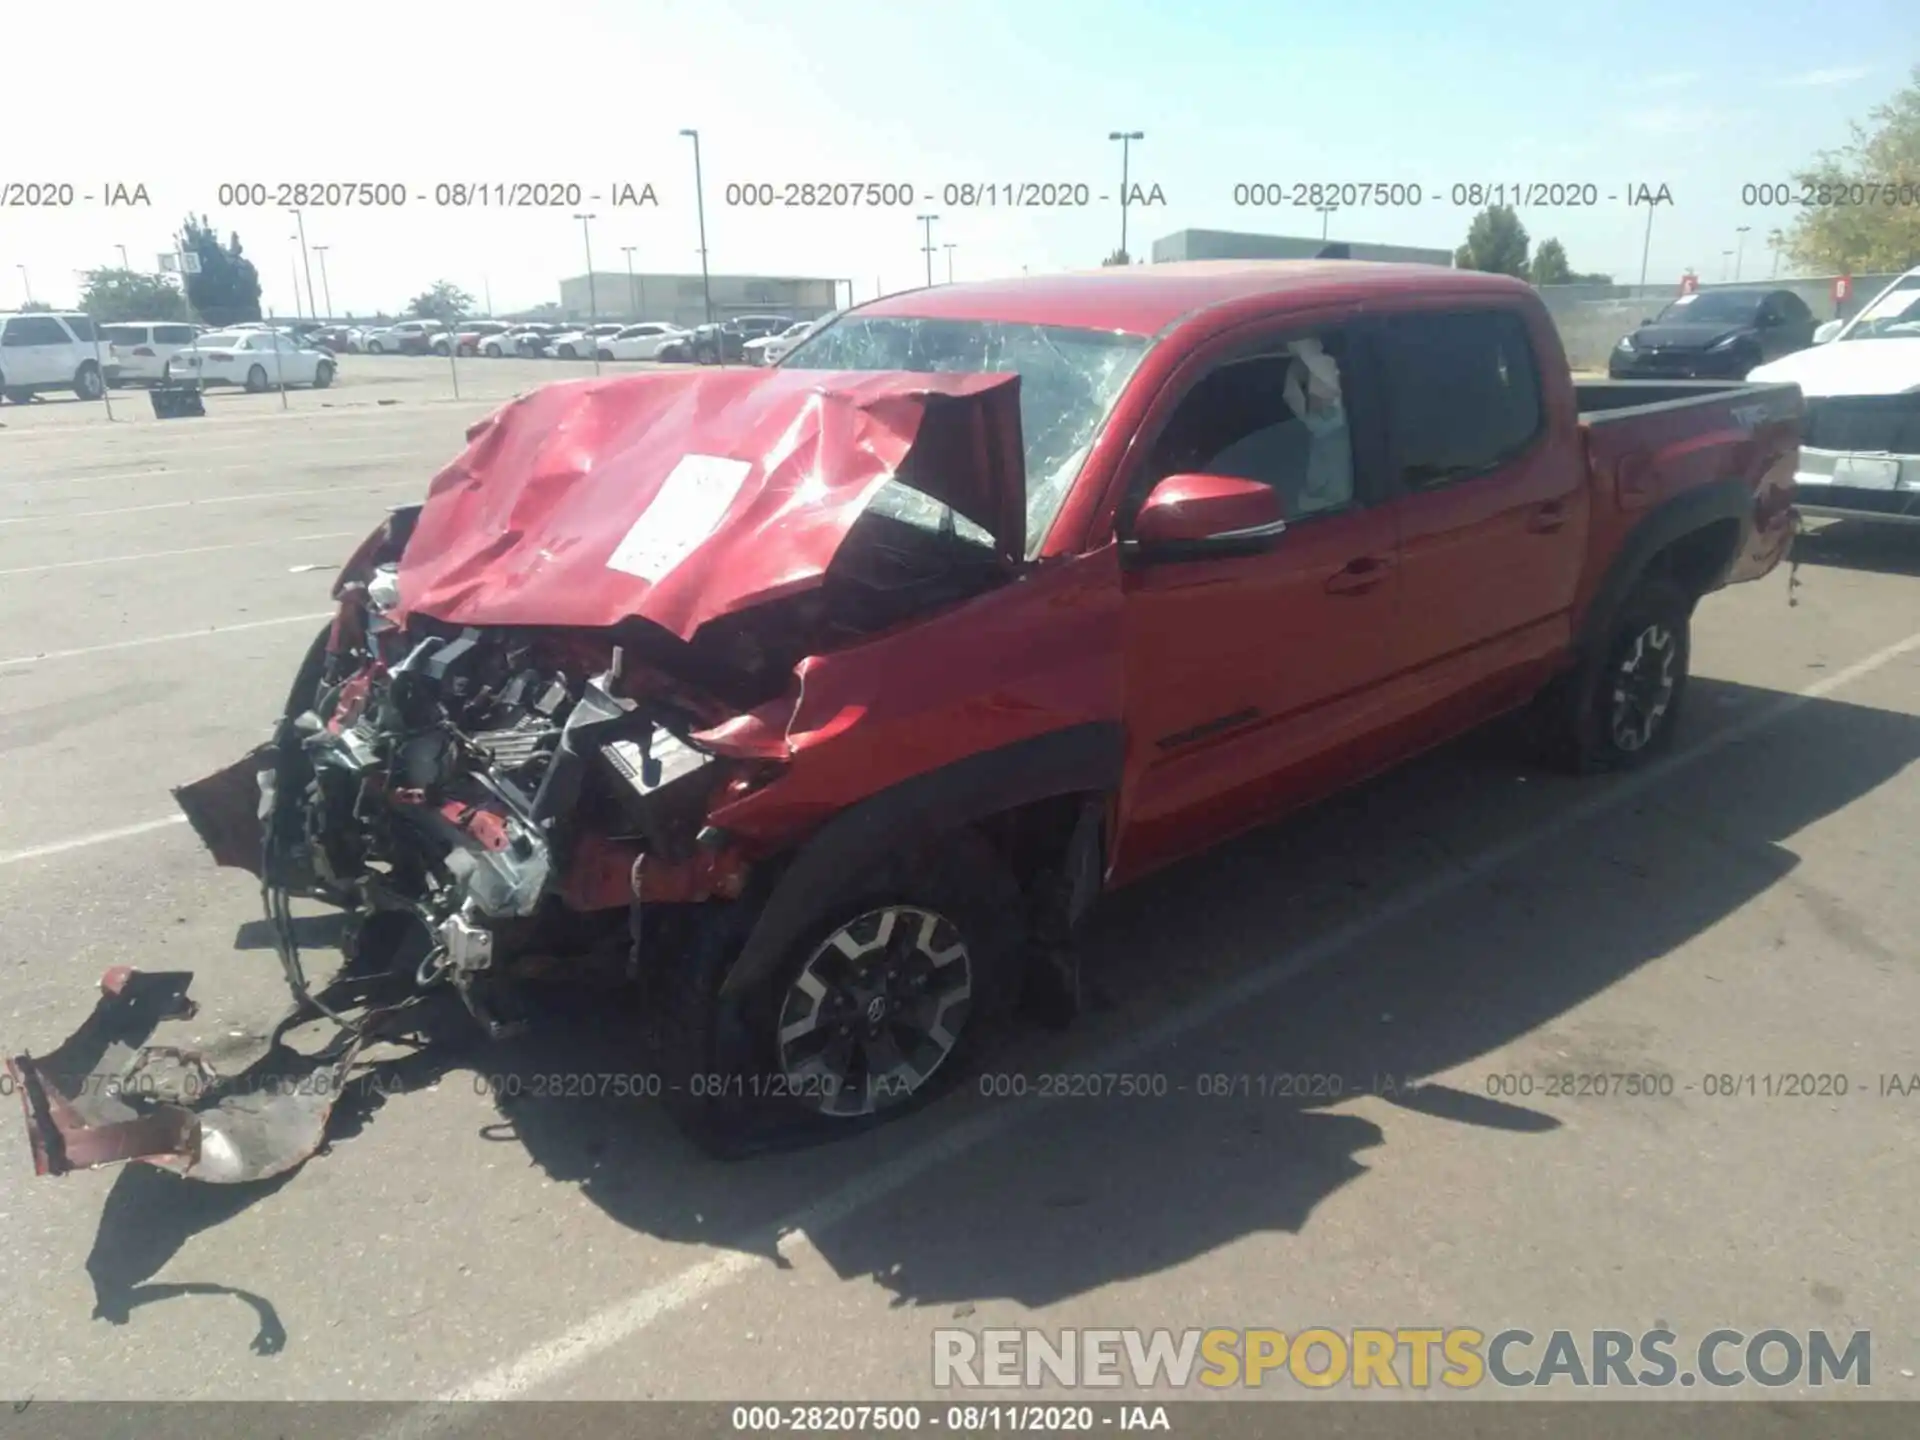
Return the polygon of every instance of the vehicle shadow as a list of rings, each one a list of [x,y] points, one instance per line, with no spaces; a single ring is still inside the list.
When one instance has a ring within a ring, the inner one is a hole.
[[[658,1102],[599,1093],[542,1094],[542,1077],[632,1073],[642,1018],[632,1004],[584,994],[558,1001],[529,1036],[499,1045],[430,1047],[389,1069],[392,1092],[479,1064],[505,1088],[487,1142],[518,1144],[545,1173],[643,1234],[757,1252],[777,1261],[778,1223],[852,1180],[880,1187],[858,1224],[807,1223],[809,1241],[841,1277],[872,1279],[905,1304],[944,1305],[1005,1296],[1034,1307],[1176,1265],[1257,1231],[1301,1231],[1326,1199],[1364,1176],[1389,1136],[1351,1101],[1531,1137],[1560,1127],[1543,1107],[1491,1093],[1478,1074],[1428,1081],[1500,1049],[1590,1071],[1687,1074],[1712,1058],[1659,1053],[1655,1037],[1564,1026],[1569,1010],[1710,929],[1792,872],[1794,834],[1875,789],[1920,757],[1920,718],[1828,700],[1808,700],[1779,722],[1607,803],[1621,779],[1570,781],[1519,764],[1513,726],[1491,727],[1316,808],[1115,895],[1085,942],[1089,1012],[1068,1032],[1025,1031],[955,1095],[902,1122],[834,1144],[723,1164],[681,1140]],[[136,1165],[118,1177],[88,1264],[105,1317],[179,1289],[150,1281],[182,1243],[278,1187],[198,1187]],[[893,1179],[872,1180],[994,1103],[992,1092],[1024,1092],[1029,1113],[985,1144]],[[1781,700],[1775,692],[1696,680],[1682,748]],[[1109,1087],[1036,1100],[1046,1086],[1131,1043],[1132,1096]],[[392,1093],[352,1090],[336,1112],[335,1135],[354,1134]],[[1149,1027],[1188,1004],[1216,1012],[1164,1044],[1139,1044]],[[255,1350],[286,1343],[264,1299],[239,1296],[264,1314]],[[1267,980],[1302,953],[1322,961],[1294,978]],[[1457,871],[1456,883],[1418,905],[1403,899]]]
[[[1891,525],[1838,519],[1815,529],[1808,529],[1796,538],[1792,555],[1798,563],[1811,566],[1849,569],[1881,574],[1920,576],[1920,526]]]

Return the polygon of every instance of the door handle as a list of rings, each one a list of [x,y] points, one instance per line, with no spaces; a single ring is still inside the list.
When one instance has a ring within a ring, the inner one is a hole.
[[[1528,519],[1527,528],[1531,533],[1554,533],[1564,528],[1569,517],[1565,502],[1555,501],[1545,503],[1534,510]]]
[[[1363,556],[1351,561],[1327,580],[1324,589],[1331,594],[1362,594],[1375,588],[1391,575],[1394,560],[1389,556]]]

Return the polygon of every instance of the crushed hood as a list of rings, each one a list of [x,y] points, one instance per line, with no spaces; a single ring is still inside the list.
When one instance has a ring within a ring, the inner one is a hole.
[[[881,486],[896,478],[986,529],[1009,564],[1024,551],[1025,481],[1016,376],[792,371],[676,371],[553,384],[520,398],[469,431],[469,448],[435,478],[399,568],[400,612],[462,625],[608,627],[637,616],[687,639],[712,619],[818,585],[842,540]]]
[[[1920,387],[1920,338],[1888,337],[1857,340],[1837,340],[1791,354],[1751,371],[1748,378],[1753,381],[1797,383],[1808,398],[1897,394]]]

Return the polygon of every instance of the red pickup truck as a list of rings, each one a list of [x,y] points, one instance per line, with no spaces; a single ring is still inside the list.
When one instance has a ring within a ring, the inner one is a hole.
[[[495,1035],[527,1019],[522,969],[611,965],[634,981],[652,1019],[659,1091],[695,1136],[724,1151],[798,1128],[834,1132],[902,1112],[949,1083],[1022,1000],[1059,1016],[1078,992],[1073,936],[1098,895],[1522,706],[1556,756],[1581,769],[1630,767],[1668,742],[1686,689],[1690,614],[1705,593],[1768,573],[1788,550],[1801,397],[1790,384],[1574,384],[1547,311],[1520,281],[1438,268],[1330,262],[1168,265],[929,288],[849,310],[767,372],[666,373],[547,385],[479,424],[420,506],[395,511],[342,569],[337,620],[317,638],[270,741],[236,765],[176,793],[217,860],[260,874],[297,1011],[343,1027],[323,1062],[342,1074],[393,1019],[435,992],[455,995]],[[320,1142],[324,1105],[266,1125],[255,1082],[215,1080],[187,1100],[132,1104],[71,1080],[185,1005],[185,978],[116,971],[87,1031],[50,1057],[14,1059],[42,1171],[137,1157],[208,1180],[250,1179],[296,1165]],[[310,984],[287,917],[302,895],[349,911],[344,978]]]

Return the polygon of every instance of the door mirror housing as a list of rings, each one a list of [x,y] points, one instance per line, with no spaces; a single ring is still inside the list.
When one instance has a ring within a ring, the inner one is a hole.
[[[1138,513],[1133,529],[1134,544],[1142,554],[1169,558],[1255,551],[1269,547],[1286,529],[1281,498],[1272,486],[1235,476],[1183,473],[1165,477],[1155,485]]]
[[[1822,344],[1832,341],[1843,327],[1846,322],[1842,320],[1836,319],[1825,322],[1813,330],[1812,339],[1813,344]]]

